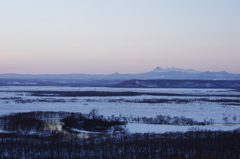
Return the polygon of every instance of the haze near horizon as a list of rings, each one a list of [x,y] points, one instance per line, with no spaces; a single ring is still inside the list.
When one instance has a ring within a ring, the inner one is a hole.
[[[226,71],[232,73],[240,73],[240,66],[239,62],[240,56],[240,21],[239,17],[240,13],[240,1],[236,0],[228,1],[223,0],[183,1],[171,0],[167,1],[155,0],[150,1],[136,0],[128,1],[124,0],[120,1],[115,1],[105,0],[101,1],[53,0],[31,1],[27,0],[19,1],[4,1],[0,1],[0,74],[5,73],[36,74],[62,74],[75,73],[98,74],[110,74],[115,72],[122,73],[137,73],[148,72],[158,66],[162,68],[173,67],[184,69],[193,69],[199,71],[215,71],[213,72]]]

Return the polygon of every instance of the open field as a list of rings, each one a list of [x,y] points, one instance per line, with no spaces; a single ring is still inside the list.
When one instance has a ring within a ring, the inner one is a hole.
[[[163,89],[137,88],[133,89],[127,88],[88,87],[31,87],[12,86],[8,87],[0,87],[0,115],[19,112],[42,111],[55,111],[76,112],[87,113],[94,108],[98,108],[99,114],[106,116],[123,116],[135,118],[140,117],[155,117],[158,115],[174,117],[181,117],[190,118],[199,122],[211,120],[214,124],[224,124],[229,123],[236,124],[240,123],[240,94],[239,90],[223,89]],[[220,130],[232,130],[240,127],[240,125],[222,125],[200,126],[189,126],[167,125],[148,125],[140,123],[129,123],[127,126],[130,132],[151,132],[184,131],[197,129]]]

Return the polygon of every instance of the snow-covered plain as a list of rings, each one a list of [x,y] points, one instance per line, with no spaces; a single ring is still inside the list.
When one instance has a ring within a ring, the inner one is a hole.
[[[206,88],[202,89],[194,88],[122,88],[102,87],[72,87],[44,86],[0,86],[0,91],[100,91],[119,92],[129,91],[132,92],[149,92],[168,93],[174,93],[193,94],[191,93],[198,94],[223,94],[223,95],[227,92],[228,96],[229,94],[240,95],[240,91],[236,91],[233,89],[210,89]]]
[[[205,98],[213,100],[214,99],[231,99],[240,100],[240,91],[228,89],[183,89],[137,88],[133,89],[127,88],[88,87],[51,87],[43,86],[45,87],[25,86],[12,86],[8,87],[0,87],[0,115],[19,112],[42,111],[59,111],[74,112],[89,113],[91,109],[96,108],[99,110],[99,114],[106,116],[116,115],[117,116],[121,114],[122,116],[145,117],[154,117],[157,115],[168,115],[172,117],[177,116],[182,116],[199,121],[214,119],[214,122],[218,124],[224,124],[226,121],[222,120],[227,118],[228,123],[240,123],[240,103],[209,102],[199,101],[194,101],[194,99]],[[45,97],[30,96],[26,91],[97,91],[120,92],[143,92],[166,93],[179,94],[179,96],[153,96],[149,95],[131,96],[122,96],[114,97],[110,96],[106,97]],[[240,127],[240,125],[229,126],[223,125],[201,126],[185,126],[163,125],[151,125],[130,123],[127,126],[130,132],[155,132],[180,131],[184,131],[201,129],[214,130],[232,130]],[[192,99],[192,102],[184,103],[169,102],[167,103],[137,103],[133,101],[143,100],[144,99]],[[24,100],[32,100],[31,102],[21,103],[16,102],[13,98],[15,98],[18,97]],[[41,99],[48,99],[49,102],[40,102]],[[202,97],[191,95],[207,95]],[[64,101],[65,102],[56,102],[57,99]],[[181,94],[185,94],[185,96],[181,96]],[[127,100],[131,102],[126,102]]]
[[[142,124],[130,123],[127,126],[127,130],[128,128],[129,132],[138,133],[146,133],[151,132],[157,133],[174,132],[178,132],[195,131],[202,130],[219,131],[217,130],[225,131],[232,130],[240,128],[240,125],[215,125],[197,126],[189,126],[183,125],[185,126],[167,125],[160,125],[146,124]]]

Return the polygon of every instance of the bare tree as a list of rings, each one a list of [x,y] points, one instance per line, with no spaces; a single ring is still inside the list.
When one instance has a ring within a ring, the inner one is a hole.
[[[89,112],[88,116],[90,116],[88,117],[94,119],[98,117],[99,113],[98,109],[94,108]]]

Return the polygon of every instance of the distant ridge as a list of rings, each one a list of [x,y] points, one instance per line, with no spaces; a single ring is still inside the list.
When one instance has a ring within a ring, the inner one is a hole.
[[[184,79],[205,80],[240,80],[240,74],[234,74],[223,71],[221,72],[208,72],[210,71],[204,72],[198,71],[191,69],[181,69],[172,67],[170,68],[163,69],[160,67],[156,67],[156,68],[149,72],[136,74],[122,74],[116,73],[107,75],[97,74],[57,74],[59,75],[51,74],[46,74],[38,75],[24,74],[26,75],[20,74],[11,74],[13,73],[5,74],[0,74],[0,78],[3,79],[66,79],[71,80],[69,79],[78,80],[122,80],[141,79],[145,79],[143,80],[150,79]]]
[[[129,80],[121,83],[113,86],[113,87],[122,88],[235,88],[239,89],[240,87],[240,79],[239,81],[235,80],[236,81],[222,80]]]

